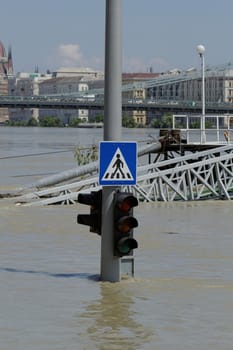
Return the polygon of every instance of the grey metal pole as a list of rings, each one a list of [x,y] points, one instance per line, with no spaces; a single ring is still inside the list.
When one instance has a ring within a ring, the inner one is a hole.
[[[122,61],[121,27],[121,0],[106,0],[106,12],[105,35],[105,90],[104,113],[104,141],[121,141],[122,98],[121,93]],[[116,187],[112,186],[107,187],[103,187],[102,222],[101,249],[101,280],[105,281],[116,282],[120,281],[121,277],[120,268],[120,259],[113,256],[113,198]]]
[[[201,60],[202,74],[202,115],[205,116],[205,63],[204,52],[201,56]]]
[[[204,52],[201,56],[202,75],[202,129],[202,143],[205,143],[206,141],[205,124],[205,61]]]
[[[106,16],[105,39],[105,80],[104,119],[104,141],[121,141],[121,124],[122,102],[121,90],[122,82],[122,58],[121,35],[121,0],[106,0]]]
[[[200,143],[204,143],[206,142],[205,125],[205,62],[204,58],[205,48],[203,45],[198,45],[197,47],[197,51],[200,56],[201,60],[201,65],[202,83],[202,113],[200,127],[201,132]]]

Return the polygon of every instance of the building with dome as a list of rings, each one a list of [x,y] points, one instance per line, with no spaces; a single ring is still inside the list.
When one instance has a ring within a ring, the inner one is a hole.
[[[0,95],[8,95],[8,83],[9,77],[13,75],[13,65],[11,49],[9,46],[8,52],[7,54],[5,48],[2,42],[0,40]],[[5,121],[9,119],[9,113],[7,108],[0,108],[0,123],[4,123]]]

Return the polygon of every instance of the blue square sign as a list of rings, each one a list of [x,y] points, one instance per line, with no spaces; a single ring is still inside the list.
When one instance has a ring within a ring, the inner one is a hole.
[[[137,181],[136,177],[137,165],[137,142],[119,142],[105,141],[100,143],[99,164],[99,184],[104,186],[119,185],[135,185]]]

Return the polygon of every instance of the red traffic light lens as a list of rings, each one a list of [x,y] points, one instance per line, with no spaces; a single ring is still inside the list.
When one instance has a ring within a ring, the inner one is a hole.
[[[119,202],[118,207],[121,211],[126,212],[130,210],[132,208],[138,205],[138,201],[136,197],[132,196],[126,196],[126,197],[122,199],[123,200]]]
[[[126,200],[124,201],[123,202],[119,204],[119,209],[125,212],[127,212],[131,207],[129,201]]]

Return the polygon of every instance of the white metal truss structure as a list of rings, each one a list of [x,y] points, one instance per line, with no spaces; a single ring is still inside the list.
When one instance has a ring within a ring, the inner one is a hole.
[[[225,199],[230,200],[233,195],[233,144],[219,147],[200,152],[193,153],[168,160],[160,160],[148,165],[142,166],[138,168],[137,184],[134,186],[122,186],[122,190],[130,190],[137,196],[140,201],[173,201],[180,200],[184,201],[208,199]],[[100,189],[97,174],[93,177],[79,180],[75,182],[38,191],[27,194],[18,198],[18,203],[29,205],[68,204],[76,203],[79,192],[88,192]]]
[[[233,193],[233,145],[216,148],[206,151],[196,153],[180,157],[165,161],[161,161],[146,167],[146,173],[139,176],[139,180],[134,189],[138,194],[140,200],[155,201],[168,201],[181,200],[185,201],[218,198],[230,200]]]

